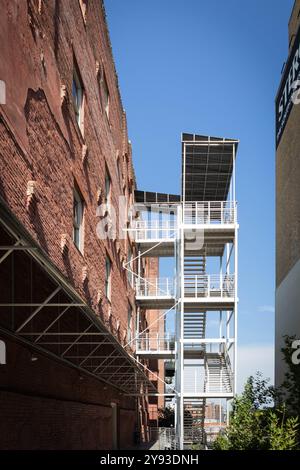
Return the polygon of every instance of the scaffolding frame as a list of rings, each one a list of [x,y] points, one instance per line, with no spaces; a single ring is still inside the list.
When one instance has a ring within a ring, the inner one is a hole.
[[[176,309],[175,322],[175,345],[171,352],[175,359],[175,423],[174,444],[176,448],[183,449],[191,446],[191,439],[202,439],[204,446],[205,438],[204,423],[200,434],[195,426],[190,426],[191,421],[188,410],[193,406],[203,412],[203,424],[206,399],[224,399],[228,403],[236,394],[237,366],[238,248],[238,231],[236,193],[236,153],[238,144],[238,140],[182,134],[182,194],[179,202],[175,202],[177,214],[176,227],[172,220],[173,238],[166,236],[171,230],[165,221],[148,222],[142,219],[130,225],[139,251],[138,257],[174,256],[176,269],[174,282],[175,290],[170,299]],[[190,357],[203,362],[205,377],[202,391],[197,387],[193,390],[187,390],[187,363]],[[137,302],[140,306],[153,309],[163,308],[160,289],[152,290],[150,296],[140,290],[141,280],[141,259],[137,276],[138,290]],[[170,203],[170,197],[160,194],[159,200],[150,193],[141,193],[144,204],[155,208],[156,213],[162,212]],[[219,337],[208,337],[205,332],[207,317],[211,311],[219,311]],[[205,259],[211,257],[220,257],[220,272],[212,276],[205,271]],[[142,348],[142,332],[137,331],[136,335],[139,357],[150,357],[149,347]],[[156,355],[152,342],[151,358],[165,359],[170,357],[170,348],[162,353],[159,340],[157,343]],[[187,248],[188,240],[194,236],[195,241],[199,237],[205,243]],[[201,265],[204,272],[194,275],[194,263]],[[160,286],[160,281],[151,280],[151,285]],[[143,279],[142,285],[147,285],[147,279]],[[149,202],[146,195],[151,194]]]

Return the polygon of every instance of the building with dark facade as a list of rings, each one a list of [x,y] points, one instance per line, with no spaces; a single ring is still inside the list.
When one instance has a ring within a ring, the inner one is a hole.
[[[276,99],[276,247],[276,287],[275,370],[275,379],[276,385],[280,385],[284,379],[285,367],[281,350],[284,344],[283,335],[300,337],[300,197],[300,107],[299,102],[300,70],[300,0],[295,0],[289,23],[289,48],[288,57],[284,67],[280,84]]]
[[[139,433],[146,439],[148,434],[148,404],[147,391],[154,389],[146,366],[139,364],[133,356],[134,333],[137,319],[133,280],[128,268],[135,270],[135,247],[120,221],[120,198],[129,205],[134,202],[135,179],[126,125],[126,117],[122,106],[102,0],[73,0],[59,1],[23,0],[2,3],[0,21],[0,72],[1,86],[5,83],[6,95],[0,107],[0,321],[1,358],[0,373],[0,449],[106,449],[131,447]],[[141,312],[140,320],[147,324],[146,316]]]

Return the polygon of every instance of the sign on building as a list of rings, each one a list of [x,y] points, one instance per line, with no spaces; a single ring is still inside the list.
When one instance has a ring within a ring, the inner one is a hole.
[[[284,72],[276,99],[276,147],[278,147],[284,130],[293,106],[300,103],[300,28],[299,28],[290,56],[284,70]]]

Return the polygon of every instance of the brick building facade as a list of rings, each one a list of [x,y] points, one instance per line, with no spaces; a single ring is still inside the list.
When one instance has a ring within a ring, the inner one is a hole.
[[[6,85],[6,103],[0,107],[0,179],[1,225],[0,279],[2,308],[0,338],[6,345],[6,364],[0,365],[0,448],[108,449],[133,446],[135,433],[141,430],[147,436],[148,418],[148,401],[146,396],[138,403],[132,393],[126,393],[126,384],[132,387],[137,373],[142,387],[147,383],[147,375],[128,355],[132,348],[136,319],[135,297],[130,276],[123,266],[134,258],[135,249],[129,237],[119,229],[119,198],[123,197],[130,205],[134,198],[135,181],[124,111],[122,106],[102,0],[69,0],[63,1],[17,0],[3,3],[0,21],[0,78]],[[117,232],[115,236],[110,230],[111,205],[116,209]],[[101,365],[115,350],[117,355],[110,365]],[[98,237],[101,227],[112,236],[103,240]],[[66,315],[63,311],[68,295],[73,299]],[[100,349],[96,334],[106,339]],[[52,303],[36,311],[50,296]],[[54,292],[53,278],[61,283]],[[94,373],[81,373],[83,365]],[[42,331],[48,331],[41,339],[35,335]],[[101,212],[97,212],[97,206],[107,204]],[[129,382],[123,378],[128,374]],[[134,269],[134,261],[129,265]]]
[[[300,338],[300,294],[298,286],[300,281],[300,193],[299,189],[300,169],[299,157],[300,149],[300,135],[299,131],[300,117],[299,88],[300,64],[299,60],[300,50],[300,0],[295,0],[288,26],[288,54],[282,73],[276,99],[276,287],[275,310],[275,385],[280,386],[285,379],[287,368],[281,349],[285,346],[284,336]],[[296,100],[292,97],[295,93]]]

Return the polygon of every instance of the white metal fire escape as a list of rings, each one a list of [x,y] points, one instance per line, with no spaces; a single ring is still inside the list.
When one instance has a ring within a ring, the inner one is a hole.
[[[182,195],[178,202],[167,201],[150,203],[145,199],[146,210],[139,208],[139,216],[130,224],[139,252],[139,271],[136,277],[136,298],[140,308],[164,311],[159,316],[165,316],[172,308],[176,311],[174,336],[166,331],[162,334],[151,335],[150,331],[136,331],[136,354],[140,357],[167,360],[173,358],[175,362],[175,438],[177,448],[183,449],[204,442],[205,403],[209,399],[222,399],[228,401],[234,397],[236,386],[237,350],[236,346],[237,330],[237,304],[238,228],[235,189],[235,160],[238,141],[183,134],[182,143]],[[175,256],[176,272],[174,278],[144,279],[141,267],[141,258],[148,257]]]

